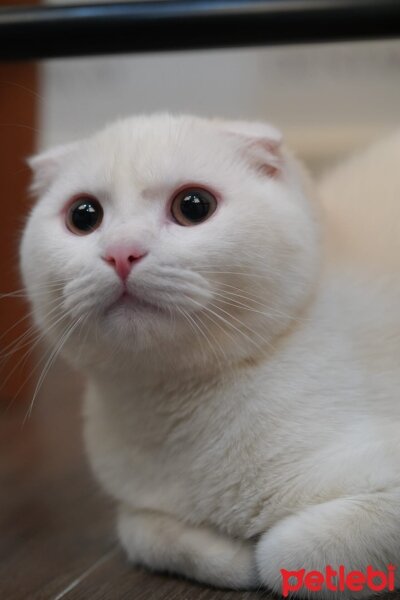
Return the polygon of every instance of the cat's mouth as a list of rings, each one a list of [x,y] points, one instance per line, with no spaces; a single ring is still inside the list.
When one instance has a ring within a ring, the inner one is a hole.
[[[123,290],[116,300],[115,300],[107,307],[106,312],[107,315],[116,311],[125,311],[130,314],[140,311],[141,312],[145,311],[148,312],[162,314],[166,313],[166,309],[157,304],[150,302],[127,290]]]

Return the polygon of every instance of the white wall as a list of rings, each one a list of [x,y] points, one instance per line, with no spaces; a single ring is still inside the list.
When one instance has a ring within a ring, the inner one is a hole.
[[[165,110],[231,117],[266,119],[278,124],[301,155],[318,167],[400,125],[400,41],[280,47],[257,49],[136,55],[47,61],[42,68],[41,148],[86,135],[114,118],[135,113]]]

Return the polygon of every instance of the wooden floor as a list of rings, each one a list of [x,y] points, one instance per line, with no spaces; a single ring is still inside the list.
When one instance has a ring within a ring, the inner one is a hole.
[[[80,404],[81,388],[74,376],[58,365],[44,385],[30,418],[23,424],[28,407],[20,401],[6,411],[0,405],[0,600],[83,600],[124,600],[174,600],[257,600],[270,597],[265,593],[247,593],[215,590],[172,577],[152,574],[129,565],[115,540],[113,507],[111,502],[104,496],[92,478],[84,457],[81,439]]]

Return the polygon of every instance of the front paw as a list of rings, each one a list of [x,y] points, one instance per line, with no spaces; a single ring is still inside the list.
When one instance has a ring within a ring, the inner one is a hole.
[[[306,598],[348,600],[354,598],[358,600],[374,596],[378,592],[392,591],[396,586],[394,565],[398,564],[400,554],[396,536],[388,537],[383,536],[384,519],[371,520],[371,513],[362,512],[361,505],[346,499],[339,499],[317,505],[310,506],[297,514],[286,517],[261,536],[255,551],[257,565],[262,585],[284,596]]]
[[[248,589],[259,587],[259,581],[255,561],[253,542],[232,539],[209,528],[188,526],[167,515],[153,511],[124,511],[119,516],[118,531],[121,542],[132,562],[146,566],[152,570],[165,571],[182,575],[188,578],[223,588]]]

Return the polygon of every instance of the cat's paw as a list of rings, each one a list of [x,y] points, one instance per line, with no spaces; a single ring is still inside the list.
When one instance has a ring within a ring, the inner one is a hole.
[[[357,502],[352,498],[338,499],[308,507],[296,514],[284,518],[259,538],[255,553],[257,566],[262,585],[280,594],[304,598],[318,598],[347,600],[351,598],[363,599],[373,596],[376,591],[388,592],[390,583],[388,565],[398,563],[399,550],[390,527],[394,528],[394,523],[378,513],[374,499],[364,497]],[[383,587],[377,586],[377,581],[369,582],[368,569],[372,569],[376,573],[375,577],[383,583]],[[353,571],[360,573],[357,584],[347,578],[348,574]],[[393,586],[399,585],[392,574]],[[374,505],[376,512],[371,512]]]
[[[259,583],[254,554],[254,544],[248,541],[232,539],[209,528],[188,526],[167,515],[151,511],[122,511],[119,517],[118,526],[119,537],[131,561],[136,564],[140,564],[155,570],[171,572],[205,583],[224,588],[249,589],[258,587]]]

